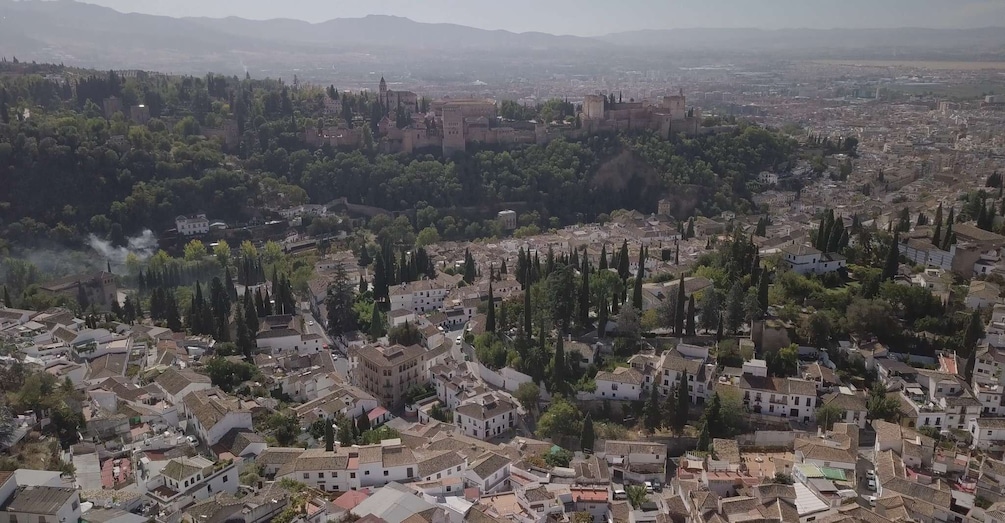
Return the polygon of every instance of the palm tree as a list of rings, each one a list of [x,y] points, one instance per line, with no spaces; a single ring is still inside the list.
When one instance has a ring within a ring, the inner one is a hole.
[[[645,486],[639,485],[628,485],[625,490],[629,501],[633,508],[637,509],[641,507],[642,504],[648,500],[648,498]]]

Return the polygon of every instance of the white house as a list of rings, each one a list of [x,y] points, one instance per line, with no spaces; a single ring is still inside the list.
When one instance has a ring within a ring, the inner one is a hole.
[[[743,395],[743,405],[756,414],[761,414],[786,418],[791,418],[804,422],[815,419],[817,395],[815,382],[796,378],[770,378],[745,374],[741,377],[739,386]]]
[[[179,404],[189,393],[199,390],[204,390],[212,387],[211,379],[207,376],[187,369],[178,369],[171,367],[155,378],[154,384],[164,392],[166,397],[175,405]]]
[[[623,441],[607,440],[603,450],[605,459],[613,471],[613,480],[622,482],[628,480],[639,482],[650,480],[664,481],[667,453],[667,445],[660,443],[656,443],[636,441]]]
[[[781,248],[784,263],[792,270],[800,274],[823,274],[833,272],[846,267],[846,258],[836,253],[824,253],[808,245],[787,245]]]
[[[182,402],[183,412],[188,422],[188,427],[197,434],[202,442],[209,446],[216,445],[231,429],[240,428],[253,430],[251,411],[242,409],[238,400],[229,396],[216,388],[193,392],[187,395]]]
[[[179,235],[188,236],[206,234],[209,232],[210,223],[205,214],[201,213],[191,216],[187,216],[181,215],[176,218],[176,229]]]
[[[466,484],[476,487],[484,494],[506,491],[509,487],[510,467],[511,462],[510,458],[493,452],[486,452],[470,464],[465,474]]]
[[[239,486],[237,462],[223,462],[215,463],[201,456],[172,458],[161,470],[159,474],[147,476],[147,471],[141,471],[141,475],[145,481],[144,485],[150,498],[164,506],[179,511],[196,501],[205,499],[220,493],[236,494]]]
[[[289,478],[327,492],[356,490],[367,487],[380,487],[392,482],[408,482],[418,477],[417,461],[411,449],[394,440],[386,440],[380,444],[363,446],[339,447],[332,451],[321,449],[312,449],[304,450],[296,457],[283,464],[276,473],[276,479]]]
[[[476,438],[486,440],[504,433],[514,428],[518,418],[517,405],[504,396],[492,392],[478,397],[464,401],[455,409],[454,414],[456,425],[464,434]]]
[[[1005,418],[978,418],[970,420],[969,431],[973,440],[973,447],[983,450],[1001,450],[1005,449]]]
[[[593,396],[603,399],[630,401],[639,400],[642,394],[644,379],[643,375],[635,369],[627,367],[618,367],[613,372],[601,371],[595,376],[596,390]]]
[[[78,491],[72,488],[68,488],[48,486],[19,486],[15,491],[0,513],[0,518],[9,523],[50,523],[77,522],[81,516],[81,511]]]
[[[417,313],[440,309],[443,305],[444,299],[454,285],[448,278],[442,276],[434,280],[421,280],[402,284],[390,290],[391,310],[406,309]]]
[[[324,346],[323,337],[317,334],[302,334],[294,329],[288,328],[284,329],[276,329],[264,330],[258,333],[256,342],[259,349],[267,350],[274,355],[293,352],[303,355],[320,352]]]
[[[861,429],[866,428],[867,418],[867,401],[865,396],[861,394],[853,392],[846,387],[840,387],[838,391],[825,395],[822,402],[822,406],[833,406],[841,409],[844,413],[844,417],[837,421],[856,425]]]
[[[1000,302],[1001,287],[989,281],[976,280],[972,280],[969,285],[968,293],[964,300],[964,304],[971,309],[986,309]]]

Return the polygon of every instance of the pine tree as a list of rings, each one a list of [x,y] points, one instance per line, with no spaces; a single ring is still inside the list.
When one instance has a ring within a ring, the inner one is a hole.
[[[485,328],[487,332],[496,333],[496,317],[493,286],[490,278],[488,294],[488,303]]]
[[[593,449],[595,442],[595,431],[591,413],[588,411],[584,420],[580,440],[580,448],[584,451],[588,451]]]

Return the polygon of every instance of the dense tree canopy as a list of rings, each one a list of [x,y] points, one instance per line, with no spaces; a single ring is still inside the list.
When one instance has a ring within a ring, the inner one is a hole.
[[[450,158],[427,154],[374,154],[364,150],[310,149],[302,138],[307,126],[330,125],[340,120],[354,126],[353,115],[371,119],[385,112],[371,95],[342,93],[343,114],[324,116],[322,99],[332,94],[311,85],[291,91],[279,81],[230,78],[211,74],[204,78],[137,75],[127,79],[113,73],[94,74],[60,85],[32,75],[3,77],[0,86],[12,114],[31,108],[30,118],[9,118],[0,128],[0,218],[4,236],[21,243],[47,238],[66,243],[78,242],[89,233],[121,240],[147,226],[159,230],[171,228],[174,216],[212,209],[212,218],[240,224],[252,216],[252,209],[329,201],[338,198],[393,210],[425,210],[414,229],[432,228],[421,237],[424,243],[437,236],[453,239],[499,233],[493,222],[453,211],[479,206],[519,201],[540,210],[538,223],[520,223],[524,226],[546,225],[552,216],[565,223],[591,220],[618,207],[654,211],[659,198],[681,185],[699,187],[698,209],[709,215],[731,208],[749,209],[751,193],[760,189],[752,175],[766,169],[784,168],[792,159],[795,143],[778,133],[743,124],[735,132],[669,141],[652,134],[600,135],[505,150],[478,147]],[[572,117],[573,105],[556,99],[534,109],[550,118]],[[131,107],[144,103],[152,118],[144,124],[125,118]],[[122,100],[122,112],[103,115],[102,102],[112,95]],[[231,124],[236,125],[236,144],[210,137]],[[510,103],[502,109],[521,117],[530,116]],[[609,174],[624,169],[629,178]]]

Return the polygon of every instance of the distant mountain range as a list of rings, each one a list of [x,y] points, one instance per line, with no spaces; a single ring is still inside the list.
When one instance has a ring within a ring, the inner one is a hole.
[[[499,55],[531,60],[560,57],[574,62],[584,57],[698,51],[750,53],[769,52],[778,57],[799,57],[849,55],[866,58],[902,57],[907,54],[928,59],[944,57],[955,58],[1005,59],[1005,28],[958,30],[910,28],[874,30],[836,30],[681,29],[623,32],[594,38],[480,29],[452,24],[419,23],[403,17],[386,16],[334,19],[320,24],[286,19],[259,21],[236,18],[183,18],[121,13],[105,7],[65,0],[0,0],[0,55],[19,55],[30,59],[96,67],[162,68],[170,71],[205,70],[221,66],[232,69],[243,63],[269,57],[272,63],[286,64],[301,56],[315,56],[321,61],[348,55],[358,62],[377,61],[405,55],[443,61],[461,55],[487,60]]]

